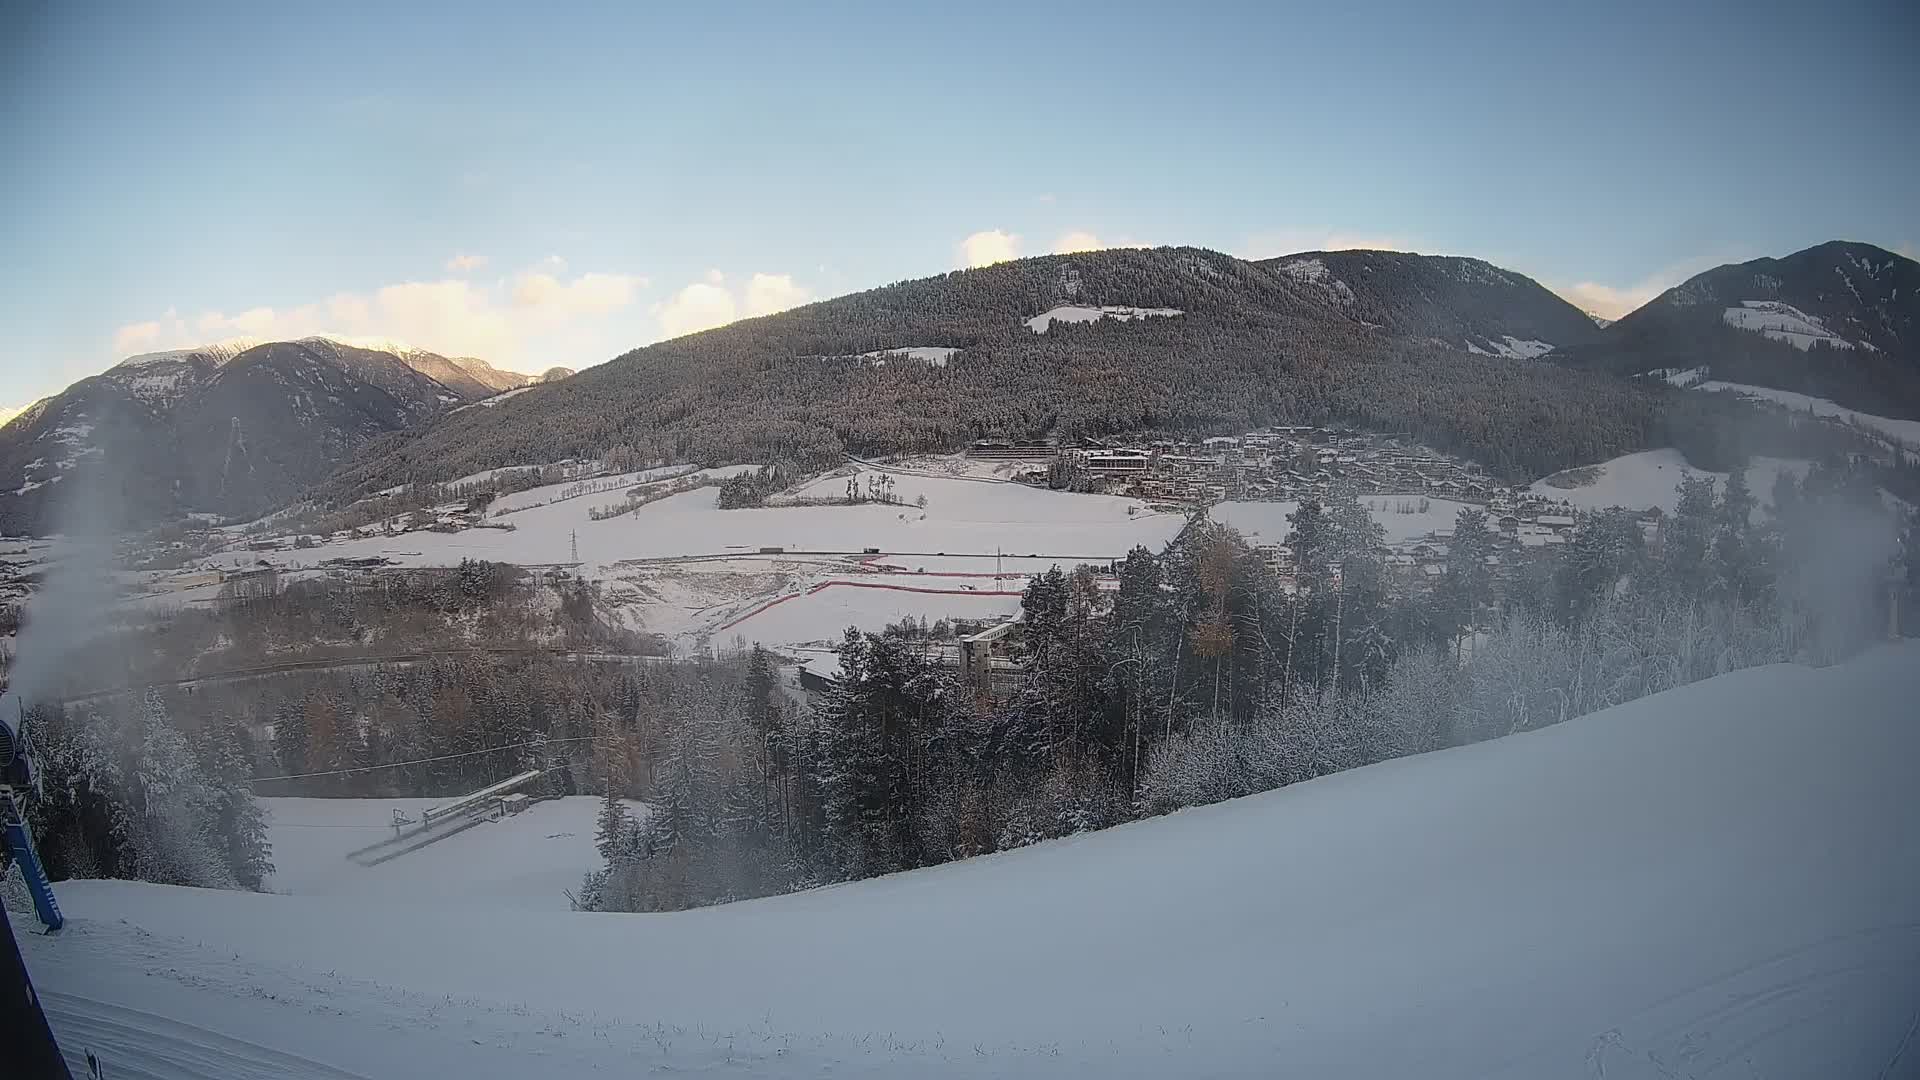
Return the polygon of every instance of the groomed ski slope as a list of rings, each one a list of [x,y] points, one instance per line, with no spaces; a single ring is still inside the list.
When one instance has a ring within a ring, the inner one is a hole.
[[[104,1047],[111,1076],[829,1076],[1736,1078],[1911,1076],[1920,1068],[1920,809],[1911,774],[1920,753],[1920,643],[1905,643],[1824,670],[1782,665],[1731,674],[1534,733],[1373,767],[1255,797],[969,862],[786,897],[664,916],[540,915],[419,902],[217,893],[120,882],[63,883],[69,930],[54,938],[25,934],[26,957],[70,1052]]]

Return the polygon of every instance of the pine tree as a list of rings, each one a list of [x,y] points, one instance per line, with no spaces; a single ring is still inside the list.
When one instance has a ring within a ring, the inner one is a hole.
[[[1555,612],[1561,625],[1572,628],[1584,619],[1603,598],[1609,596],[1623,578],[1636,572],[1644,563],[1645,541],[1634,516],[1626,510],[1613,508],[1579,516],[1572,539],[1554,574]]]
[[[1755,500],[1748,488],[1744,469],[1736,469],[1729,474],[1720,503],[1712,551],[1715,568],[1715,592],[1742,604],[1756,599],[1764,589],[1761,542],[1752,523]]]
[[[1486,559],[1493,554],[1493,539],[1486,510],[1464,506],[1457,514],[1446,562],[1446,576],[1439,591],[1444,621],[1453,640],[1456,659],[1460,657],[1460,639],[1477,625],[1480,608],[1493,600],[1493,572]]]
[[[308,772],[308,753],[310,740],[305,712],[298,701],[289,698],[282,701],[274,713],[273,738],[275,752],[283,775],[295,775]]]
[[[195,742],[195,754],[210,791],[208,807],[213,816],[213,828],[225,853],[228,870],[243,888],[259,891],[273,870],[266,813],[252,796],[251,783],[252,766],[239,727],[229,717],[221,716],[201,729]]]
[[[1684,598],[1696,598],[1704,593],[1710,580],[1708,561],[1717,521],[1714,482],[1708,477],[1688,477],[1677,486],[1680,498],[1663,534],[1660,565],[1662,572],[1661,583],[1668,592]]]
[[[595,846],[602,859],[610,863],[630,852],[634,835],[634,823],[628,807],[610,787],[603,796],[596,820]]]
[[[148,689],[142,704],[137,759],[131,776],[136,835],[134,870],[138,878],[159,883],[221,888],[234,888],[238,881],[217,845],[218,835],[213,818],[215,798],[185,737],[173,725],[158,690]]]

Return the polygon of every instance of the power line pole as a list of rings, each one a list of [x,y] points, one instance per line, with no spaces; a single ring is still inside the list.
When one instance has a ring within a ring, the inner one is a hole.
[[[571,563],[577,566],[580,562],[576,529],[570,534],[571,542]]]

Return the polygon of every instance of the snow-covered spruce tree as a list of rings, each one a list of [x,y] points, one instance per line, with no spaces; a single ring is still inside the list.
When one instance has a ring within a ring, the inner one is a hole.
[[[33,725],[40,735],[43,794],[32,806],[36,838],[50,874],[57,879],[71,877],[116,877],[130,875],[135,836],[132,811],[129,804],[123,753],[118,749],[117,725],[95,707],[62,711],[43,709]]]
[[[230,873],[241,887],[259,891],[273,870],[266,813],[252,795],[251,780],[252,771],[251,756],[245,748],[243,733],[230,717],[220,716],[201,728],[194,741],[194,752],[208,788],[207,810],[212,814],[212,827]]]
[[[1452,537],[1449,543],[1444,575],[1435,599],[1456,659],[1463,658],[1463,641],[1479,624],[1482,609],[1493,602],[1495,595],[1493,571],[1487,560],[1494,552],[1494,540],[1485,509],[1464,507],[1457,513]]]
[[[596,818],[595,847],[602,859],[611,862],[618,855],[630,849],[635,826],[630,810],[610,786],[603,796]]]
[[[135,839],[132,871],[138,879],[168,884],[221,888],[235,888],[239,884],[222,850],[216,819],[218,797],[202,772],[186,738],[173,725],[164,701],[156,689],[147,690],[138,722],[137,756],[130,774]]]

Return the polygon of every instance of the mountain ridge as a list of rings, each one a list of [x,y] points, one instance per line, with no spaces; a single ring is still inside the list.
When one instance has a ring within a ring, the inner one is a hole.
[[[30,406],[0,429],[0,526],[10,531],[45,531],[54,525],[54,499],[73,476],[103,481],[106,509],[131,524],[197,510],[226,515],[259,512],[289,499],[379,435],[414,426],[452,407],[531,384],[530,376],[500,370],[474,358],[450,358],[411,348],[403,354],[357,346],[328,335],[286,341],[236,340],[133,355]]]
[[[1902,418],[1920,418],[1920,263],[1871,244],[1836,239],[1780,257],[1768,257],[1714,267],[1668,289],[1606,328],[1597,342],[1555,356],[1570,365],[1620,375],[1637,375],[1667,369],[1707,368],[1715,379],[1753,384],[1829,398],[1846,407]]]
[[[1034,257],[893,283],[637,348],[578,374],[555,368],[535,377],[385,341],[372,350],[332,336],[256,345],[234,342],[135,356],[34,406],[0,430],[0,525],[45,524],[45,489],[111,443],[141,479],[128,504],[159,516],[191,509],[248,514],[303,493],[334,503],[407,482],[442,480],[525,461],[596,457],[624,464],[768,462],[825,469],[853,454],[951,451],[978,437],[1100,437],[1306,423],[1400,431],[1517,481],[1655,446],[1686,446],[1712,408],[1657,381],[1618,378],[1666,368],[1712,365],[1715,377],[1813,393],[1885,415],[1920,405],[1906,342],[1913,340],[1914,263],[1873,246],[1836,241],[1781,258],[1714,268],[1606,327],[1527,276],[1478,259],[1365,250],[1301,252],[1252,262],[1196,247],[1130,248]],[[122,431],[95,433],[100,411],[113,412]],[[73,405],[79,389],[98,399],[92,411]],[[460,407],[498,395],[491,409]]]
[[[1335,251],[1307,251],[1257,262],[1324,291],[1335,304],[1349,310],[1358,321],[1410,337],[1426,336],[1476,353],[1531,360],[1557,348],[1594,341],[1599,336],[1590,316],[1527,276],[1476,258],[1362,249]]]
[[[1480,261],[1389,253],[1352,253],[1416,282],[1437,278],[1403,303],[1372,302],[1364,285],[1350,299],[1277,260],[1251,262],[1201,248],[1167,246],[1040,256],[898,282],[638,348],[553,386],[535,386],[490,410],[464,410],[363,452],[320,489],[324,499],[346,499],[411,479],[445,479],[537,458],[615,456],[623,462],[686,461],[709,465],[759,460],[828,468],[849,453],[951,451],[980,436],[1094,436],[1307,421],[1385,427],[1467,454],[1516,479],[1640,448],[1660,424],[1654,391],[1549,365],[1484,354],[1506,338],[1543,343],[1509,355],[1530,355],[1599,333],[1589,318],[1530,279]],[[1526,297],[1525,311],[1505,312],[1497,301],[1448,314],[1446,291],[1493,290]],[[874,358],[908,349],[939,361],[877,364]]]

